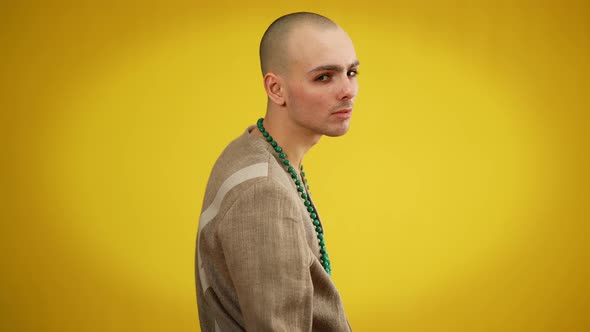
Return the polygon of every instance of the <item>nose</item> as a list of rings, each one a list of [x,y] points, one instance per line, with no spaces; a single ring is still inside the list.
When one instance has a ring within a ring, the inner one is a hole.
[[[358,84],[357,80],[353,77],[352,78],[347,76],[345,76],[340,85],[339,98],[341,100],[353,100],[356,95],[358,91]]]

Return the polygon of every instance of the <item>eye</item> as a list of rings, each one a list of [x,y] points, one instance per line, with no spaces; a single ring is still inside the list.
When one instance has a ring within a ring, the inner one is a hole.
[[[350,77],[356,77],[358,75],[358,71],[356,70],[350,70],[347,72],[347,76]]]
[[[326,74],[323,74],[319,76],[314,79],[319,82],[325,82],[329,80],[330,79],[330,75]]]

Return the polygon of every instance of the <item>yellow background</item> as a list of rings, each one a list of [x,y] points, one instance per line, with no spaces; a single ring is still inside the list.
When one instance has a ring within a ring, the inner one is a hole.
[[[291,11],[317,11],[335,20],[350,33],[360,60],[360,92],[349,134],[339,139],[324,138],[306,157],[304,163],[326,230],[336,281],[354,331],[590,331],[588,151],[590,27],[587,1],[432,1],[428,2],[314,1],[112,2],[3,1],[0,5],[0,36],[2,172],[1,290],[0,331],[198,331],[193,268],[197,223],[209,170],[225,145],[264,114],[265,100],[256,50],[262,33],[274,18]]]

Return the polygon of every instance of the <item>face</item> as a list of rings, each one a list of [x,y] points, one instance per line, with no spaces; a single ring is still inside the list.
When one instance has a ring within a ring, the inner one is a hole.
[[[346,33],[340,28],[319,29],[315,27],[303,27],[292,34],[289,46],[289,67],[283,81],[286,107],[289,117],[293,124],[309,131],[313,134],[332,136],[341,136],[348,131],[352,114],[353,104],[358,91],[357,73],[358,67],[358,62],[352,42]]]

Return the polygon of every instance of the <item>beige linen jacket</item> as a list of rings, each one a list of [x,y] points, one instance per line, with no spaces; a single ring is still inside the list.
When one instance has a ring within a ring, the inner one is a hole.
[[[271,146],[262,138],[248,133],[256,127],[252,126],[243,134],[228,145],[214,165],[206,190],[197,238],[195,274],[200,325],[203,332],[216,331],[350,331],[339,293],[332,281],[321,265],[317,235],[293,181]]]

